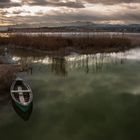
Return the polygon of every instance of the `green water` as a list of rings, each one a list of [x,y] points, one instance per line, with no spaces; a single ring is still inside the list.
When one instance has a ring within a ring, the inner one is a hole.
[[[11,139],[16,140],[18,139],[23,140],[75,140],[126,140],[139,139],[140,135],[140,59],[139,57],[140,49],[134,50],[135,54],[130,52],[118,54],[80,55],[73,54],[72,56],[62,57],[35,57],[22,56],[22,60],[18,54],[14,54],[15,59],[28,63],[32,69],[32,74],[30,71],[21,73],[19,75],[28,81],[32,88],[34,95],[33,110],[28,121],[24,121],[14,110],[10,101],[4,102],[0,108],[0,138],[3,140],[7,140]]]

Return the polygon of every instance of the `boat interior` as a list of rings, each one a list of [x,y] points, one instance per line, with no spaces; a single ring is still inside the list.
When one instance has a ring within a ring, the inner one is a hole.
[[[17,81],[14,87],[14,92],[13,93],[16,100],[24,104],[24,103],[28,103],[30,100],[30,95],[31,91],[26,87],[22,81]]]

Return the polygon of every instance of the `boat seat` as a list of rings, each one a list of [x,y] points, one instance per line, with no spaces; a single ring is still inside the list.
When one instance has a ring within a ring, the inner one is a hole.
[[[19,99],[21,103],[25,103],[25,101],[24,97],[23,92],[20,91],[22,91],[22,87],[20,86],[17,87],[19,95]]]
[[[27,92],[31,92],[31,90],[11,90],[12,93],[16,93],[23,92],[21,93]]]

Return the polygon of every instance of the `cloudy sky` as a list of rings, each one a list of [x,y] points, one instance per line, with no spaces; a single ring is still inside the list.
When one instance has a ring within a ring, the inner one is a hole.
[[[47,26],[55,26],[64,25],[68,23],[79,22],[88,22],[99,23],[120,24],[140,24],[140,0],[0,0],[0,25],[12,25],[19,24],[24,25],[26,24],[31,25],[42,26],[46,25]]]

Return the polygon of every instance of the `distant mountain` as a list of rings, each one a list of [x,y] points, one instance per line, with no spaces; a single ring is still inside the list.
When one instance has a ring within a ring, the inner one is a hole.
[[[99,30],[103,31],[101,30],[110,31],[125,31],[136,32],[134,31],[140,32],[140,24],[127,24],[129,25],[121,24],[97,24],[90,22],[74,22],[72,23],[67,26],[64,27],[67,28],[65,27],[69,28],[82,29],[92,30],[96,30],[99,31],[97,30],[101,31]]]
[[[14,31],[19,32],[17,31],[30,32],[49,32],[47,31],[51,32],[52,30],[52,32],[59,31],[57,32],[61,31],[59,32],[68,31],[89,31],[87,32],[94,31],[102,31],[119,32],[117,31],[124,32],[122,31],[129,32],[140,32],[140,24],[131,24],[127,25],[121,24],[98,24],[91,22],[87,22],[77,21],[75,22],[68,23],[64,23],[60,26],[61,25],[57,26],[54,26],[50,27],[45,25],[41,27],[33,25],[24,24],[20,25],[9,26],[7,29],[11,32]],[[4,31],[3,27],[1,30],[3,29],[3,31]]]
[[[66,23],[65,26],[94,26],[95,24],[91,22],[86,21],[88,22],[77,21],[76,22]]]

